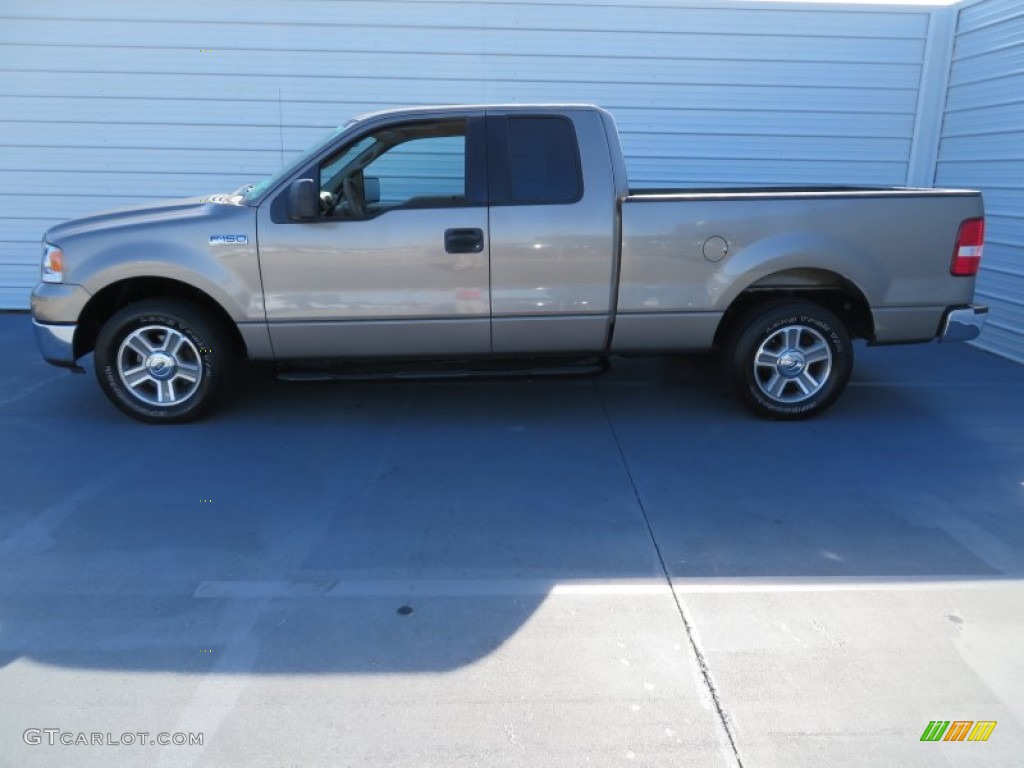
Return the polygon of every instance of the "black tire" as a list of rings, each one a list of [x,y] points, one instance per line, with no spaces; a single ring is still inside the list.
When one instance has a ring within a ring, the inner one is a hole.
[[[772,420],[797,420],[810,418],[823,412],[835,402],[845,389],[853,367],[853,349],[849,331],[833,313],[821,306],[808,301],[784,300],[759,305],[740,317],[732,327],[723,355],[727,378],[741,401],[758,416]]]
[[[193,421],[207,414],[220,400],[227,390],[237,354],[230,336],[218,320],[200,307],[183,300],[166,298],[142,300],[124,307],[107,320],[99,332],[95,347],[95,371],[101,389],[114,405],[133,418],[150,423],[171,424]],[[173,352],[160,345],[175,345]],[[130,387],[126,373],[134,380]]]

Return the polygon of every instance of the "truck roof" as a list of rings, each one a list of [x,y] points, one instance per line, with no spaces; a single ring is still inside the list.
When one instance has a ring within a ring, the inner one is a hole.
[[[492,103],[484,104],[442,105],[427,106],[405,107],[373,111],[357,115],[345,123],[346,126],[358,122],[386,115],[395,117],[414,116],[422,114],[455,113],[490,110],[532,112],[544,111],[549,112],[561,112],[573,110],[583,110],[606,111],[596,105],[583,103]]]

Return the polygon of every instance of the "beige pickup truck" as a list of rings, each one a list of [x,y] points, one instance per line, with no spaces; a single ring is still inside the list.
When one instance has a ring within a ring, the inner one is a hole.
[[[573,360],[604,360],[613,355],[659,355],[718,349],[730,384],[755,414],[772,419],[802,419],[824,411],[841,395],[852,369],[854,338],[877,344],[970,339],[979,333],[988,310],[972,304],[984,230],[982,197],[975,191],[891,188],[630,189],[614,121],[608,111],[585,105],[423,107],[356,117],[272,177],[228,194],[99,213],[53,227],[44,236],[41,280],[32,295],[33,323],[44,358],[79,371],[78,359],[91,352],[102,391],[125,413],[147,422],[170,423],[196,419],[220,400],[245,360],[271,361],[282,369],[342,375],[348,366],[388,363],[388,370],[522,371]]]

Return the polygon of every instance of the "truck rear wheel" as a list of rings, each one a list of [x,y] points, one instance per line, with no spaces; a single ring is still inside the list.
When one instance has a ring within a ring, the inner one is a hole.
[[[808,301],[777,301],[755,307],[737,320],[724,350],[725,373],[741,401],[759,417],[775,420],[794,420],[810,418],[824,411],[836,401],[847,385],[853,364],[853,349],[849,333],[840,320],[829,310]]]
[[[235,355],[230,338],[218,321],[206,312],[190,303],[175,299],[149,299],[128,305],[113,315],[101,328],[95,346],[95,372],[101,388],[114,405],[133,418],[150,423],[181,423],[198,419],[209,411],[225,393]]]

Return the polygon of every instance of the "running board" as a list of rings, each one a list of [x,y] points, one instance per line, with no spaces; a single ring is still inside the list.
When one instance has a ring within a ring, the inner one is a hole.
[[[437,366],[421,369],[410,367],[393,370],[383,370],[371,368],[339,367],[320,370],[281,370],[276,375],[278,380],[290,383],[300,383],[342,381],[360,382],[383,381],[407,381],[530,378],[553,377],[577,377],[600,375],[608,369],[607,359],[592,359],[571,364],[533,365],[522,367],[512,367],[497,365],[476,367],[463,365],[450,367]]]

